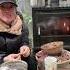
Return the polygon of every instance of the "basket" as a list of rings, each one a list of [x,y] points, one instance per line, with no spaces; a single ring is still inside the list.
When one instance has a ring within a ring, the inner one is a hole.
[[[57,68],[58,66],[57,70],[70,70],[70,59],[66,60],[62,62],[58,62]],[[70,57],[70,52],[66,50],[63,50],[63,54],[65,51],[66,54],[64,55],[69,55],[69,59]]]
[[[58,69],[57,67],[57,70],[70,70],[70,60],[69,60],[67,61],[66,61],[62,63],[57,65]]]
[[[25,61],[17,61],[13,62],[6,62],[0,65],[0,70],[27,70],[28,65],[27,64]]]

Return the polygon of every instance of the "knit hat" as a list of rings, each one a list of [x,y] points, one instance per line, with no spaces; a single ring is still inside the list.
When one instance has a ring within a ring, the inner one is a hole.
[[[16,6],[17,6],[16,1],[17,0],[0,0],[0,4],[9,2],[15,5]]]

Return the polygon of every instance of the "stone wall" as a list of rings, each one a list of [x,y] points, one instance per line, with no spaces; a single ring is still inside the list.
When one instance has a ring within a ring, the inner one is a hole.
[[[30,15],[31,15],[31,11],[30,0],[18,0],[17,5],[18,3],[18,10],[20,10],[21,12],[25,12],[24,11]]]
[[[32,16],[32,12],[30,4],[30,0],[18,0],[17,5],[18,3],[18,10],[22,13],[26,12],[29,16]],[[31,21],[28,25],[29,30],[29,34],[30,44],[32,48],[33,46],[33,32],[32,23]]]

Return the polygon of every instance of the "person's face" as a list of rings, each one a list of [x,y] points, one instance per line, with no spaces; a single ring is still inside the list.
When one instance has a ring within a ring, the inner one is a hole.
[[[16,6],[11,3],[4,3],[0,5],[0,19],[6,23],[9,24],[16,18]]]

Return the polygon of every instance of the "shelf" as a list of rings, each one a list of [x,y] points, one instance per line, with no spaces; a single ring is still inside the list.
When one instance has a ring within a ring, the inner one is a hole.
[[[50,15],[66,15],[70,14],[70,7],[49,7],[51,8],[47,7],[49,8],[45,7],[33,7],[32,9],[32,13],[34,17],[34,13],[37,14],[46,14],[47,16]]]
[[[33,11],[37,11],[41,12],[39,11],[47,12],[58,11],[56,12],[60,11],[58,12],[63,11],[70,11],[70,7],[56,7],[52,8],[54,7],[49,8],[45,7],[33,7],[32,9]]]
[[[70,35],[46,35],[48,36],[40,35],[41,36],[37,35],[33,35],[34,37],[38,37],[36,36],[41,37],[45,37],[43,38],[49,37],[47,38],[51,37],[49,38],[54,37],[63,37],[61,38],[66,37],[70,37]]]
[[[37,11],[42,10],[48,10],[46,11],[51,10],[70,10],[70,7],[32,7],[33,10],[39,10]]]

